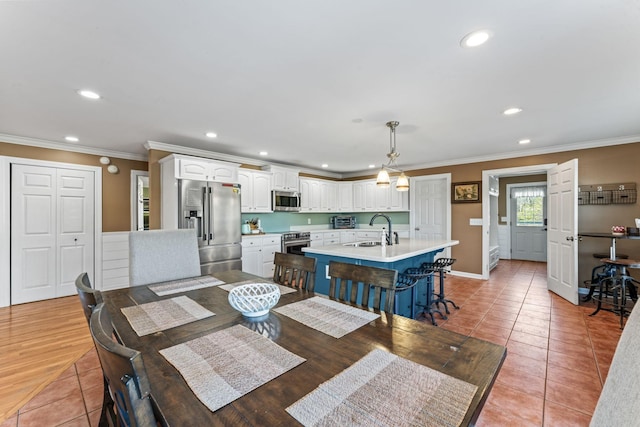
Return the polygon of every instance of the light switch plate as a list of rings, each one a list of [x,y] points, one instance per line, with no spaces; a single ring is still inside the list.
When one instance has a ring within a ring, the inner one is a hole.
[[[501,222],[505,222],[504,223],[508,222],[508,220],[506,216],[502,216],[504,217],[501,217]]]
[[[472,226],[482,226],[482,218],[470,218],[469,223]]]

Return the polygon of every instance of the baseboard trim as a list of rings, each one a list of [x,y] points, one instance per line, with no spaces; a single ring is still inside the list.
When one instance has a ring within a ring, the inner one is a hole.
[[[480,274],[471,273],[467,272],[459,271],[452,270],[449,274],[456,276],[458,276],[468,278],[483,280],[482,275]]]

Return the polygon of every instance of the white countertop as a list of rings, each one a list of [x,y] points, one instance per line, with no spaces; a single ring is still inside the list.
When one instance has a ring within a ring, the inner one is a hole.
[[[341,244],[316,247],[311,247],[301,248],[304,253],[350,258],[380,262],[394,262],[459,244],[458,240],[428,240],[401,238],[398,244],[383,247],[381,246],[365,247],[359,246],[350,246]]]

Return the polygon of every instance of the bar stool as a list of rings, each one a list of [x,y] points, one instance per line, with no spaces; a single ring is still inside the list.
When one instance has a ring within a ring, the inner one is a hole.
[[[599,285],[600,281],[607,277],[611,277],[615,273],[615,269],[613,266],[605,264],[600,264],[592,269],[591,280],[585,280],[584,284],[589,287],[589,291],[587,295],[581,299],[584,303],[592,299],[595,290]],[[607,259],[610,255],[603,253],[594,253],[593,257],[600,260],[603,259]],[[616,259],[628,259],[628,255],[624,254],[616,254]]]
[[[398,293],[406,291],[411,289],[410,315],[413,320],[416,316],[415,301],[416,303],[416,292],[417,290],[415,286],[420,279],[416,277],[407,275],[400,273],[397,280],[396,287],[396,294],[394,302],[394,314],[398,314],[400,310],[399,309]]]
[[[624,329],[624,317],[630,313],[626,308],[627,290],[632,300],[637,301],[637,291],[635,288],[636,281],[626,273],[626,268],[640,268],[640,261],[629,259],[616,259],[614,260],[607,258],[600,260],[614,271],[613,275],[600,280],[598,287],[598,297],[593,298],[597,300],[597,308],[590,316],[597,314],[601,310],[605,310],[613,312],[620,316],[620,328]],[[611,309],[602,308],[602,300],[608,295],[606,291],[603,291],[603,285],[606,283],[612,293],[613,300]]]
[[[448,318],[437,308],[432,307],[434,303],[433,294],[433,280],[434,270],[420,267],[413,267],[411,268],[407,268],[402,274],[406,276],[414,278],[418,282],[421,280],[425,280],[426,294],[426,301],[423,307],[422,315],[429,316],[433,325],[437,327],[437,323],[433,313],[438,313],[445,320]],[[414,301],[414,305],[421,306],[415,299]]]
[[[421,268],[431,269],[439,273],[439,293],[434,301],[434,302],[438,308],[440,303],[443,305],[447,314],[451,314],[446,304],[449,303],[456,309],[460,308],[451,300],[445,298],[444,286],[444,282],[446,271],[446,269],[455,263],[456,259],[450,258],[440,258],[431,263],[422,263]]]

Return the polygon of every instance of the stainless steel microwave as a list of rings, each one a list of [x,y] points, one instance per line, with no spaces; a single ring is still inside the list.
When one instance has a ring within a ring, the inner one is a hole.
[[[297,192],[280,191],[274,190],[272,193],[272,210],[275,211],[300,212],[300,194]]]

